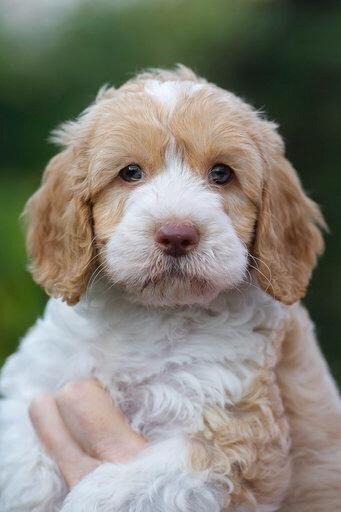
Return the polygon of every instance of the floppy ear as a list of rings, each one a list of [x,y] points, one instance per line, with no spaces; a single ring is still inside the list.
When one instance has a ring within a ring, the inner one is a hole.
[[[70,304],[75,304],[85,290],[91,273],[95,252],[92,242],[91,210],[89,204],[83,199],[75,187],[72,172],[73,160],[72,149],[67,149],[56,156],[50,161],[44,173],[41,187],[27,202],[24,212],[27,222],[27,244],[28,252],[32,259],[31,268],[35,281],[44,287],[47,293],[56,297],[61,297]]]
[[[304,297],[311,273],[316,263],[317,257],[323,250],[324,244],[319,228],[326,227],[323,217],[317,205],[305,195],[295,171],[282,154],[272,165],[267,179],[264,184],[262,201],[258,218],[254,250],[255,262],[259,272],[257,276],[259,282],[263,289],[280,301],[286,304],[291,304]]]

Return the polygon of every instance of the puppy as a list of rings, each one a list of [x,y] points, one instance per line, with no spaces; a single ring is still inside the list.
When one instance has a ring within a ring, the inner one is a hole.
[[[138,75],[118,89],[102,89],[94,102],[76,121],[67,123],[54,133],[54,140],[64,148],[47,166],[41,187],[28,202],[25,212],[28,225],[27,243],[34,278],[51,296],[44,315],[23,339],[18,352],[9,358],[2,371],[1,388],[4,397],[1,407],[0,483],[2,512],[83,512],[88,511],[161,512],[278,511],[287,491],[291,473],[290,433],[274,371],[290,325],[306,314],[297,302],[304,296],[312,270],[323,247],[320,229],[325,225],[319,209],[304,193],[294,170],[285,157],[283,143],[274,125],[236,96],[196,76],[190,69],[180,66],[174,71],[156,70]],[[103,464],[68,492],[58,470],[37,439],[27,415],[28,406],[38,394],[57,391],[65,382],[95,376],[108,390],[136,430],[150,439],[150,446],[126,464]]]

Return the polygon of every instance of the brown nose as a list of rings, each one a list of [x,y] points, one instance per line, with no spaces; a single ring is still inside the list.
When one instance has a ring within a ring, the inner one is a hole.
[[[178,224],[168,223],[160,226],[155,233],[155,239],[162,251],[171,256],[176,257],[180,257],[185,255],[196,247],[199,241],[199,233],[195,226],[188,224]]]

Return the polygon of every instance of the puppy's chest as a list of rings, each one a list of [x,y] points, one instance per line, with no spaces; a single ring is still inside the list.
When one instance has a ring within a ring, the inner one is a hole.
[[[112,333],[108,332],[102,342],[101,360],[97,367],[96,376],[104,382],[134,427],[151,438],[165,435],[165,431],[193,432],[203,429],[202,414],[205,407],[215,403],[222,407],[230,403],[238,403],[248,391],[254,381],[262,370],[275,355],[274,341],[277,322],[270,325],[263,315],[255,315],[255,311],[248,311],[238,315],[209,314],[200,316],[194,315],[176,315],[161,320],[150,318],[148,322],[134,325],[116,326],[116,331]]]

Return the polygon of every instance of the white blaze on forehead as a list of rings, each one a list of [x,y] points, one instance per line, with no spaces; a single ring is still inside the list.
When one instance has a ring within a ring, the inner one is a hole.
[[[171,134],[169,142],[166,149],[165,154],[164,168],[166,169],[170,169],[174,168],[181,169],[183,166],[183,162],[181,156],[180,150],[177,145],[176,142],[175,137]]]
[[[163,82],[156,80],[148,80],[145,87],[145,91],[159,102],[166,110],[170,114],[173,112],[182,94],[191,95],[202,88],[203,84],[190,81],[167,81]]]

